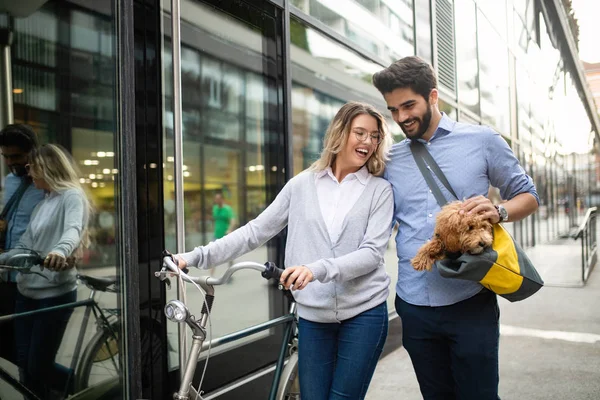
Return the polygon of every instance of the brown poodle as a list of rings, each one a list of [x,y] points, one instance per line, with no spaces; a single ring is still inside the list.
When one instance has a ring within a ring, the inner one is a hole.
[[[478,254],[482,253],[486,247],[491,246],[493,240],[492,225],[487,219],[483,219],[480,215],[459,214],[462,202],[456,201],[444,206],[437,216],[436,221],[436,225],[433,239],[422,246],[414,258],[410,261],[416,271],[430,270],[435,261],[440,260],[455,255],[457,256],[463,253]]]

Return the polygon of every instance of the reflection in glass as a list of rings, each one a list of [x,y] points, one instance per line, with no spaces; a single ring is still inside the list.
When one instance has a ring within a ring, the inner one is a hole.
[[[416,55],[420,57],[431,64],[432,62],[432,34],[431,30],[432,26],[431,19],[431,3],[428,1],[415,1],[414,4],[415,9],[416,41]]]
[[[173,168],[176,157],[183,157],[184,203],[186,250],[209,243],[236,226],[243,225],[263,211],[280,187],[284,171],[281,150],[284,137],[281,119],[281,67],[273,61],[280,59],[279,49],[275,46],[279,24],[274,9],[266,5],[264,11],[257,8],[240,8],[236,2],[220,2],[217,7],[226,7],[227,11],[194,1],[181,1],[182,42],[181,47],[183,155],[175,155],[173,150],[172,77],[172,52],[169,36],[164,38],[163,54],[165,121],[164,152],[165,244],[168,249],[175,250],[175,217],[177,212],[174,201]],[[213,338],[271,319],[268,283],[257,274],[250,271],[236,274],[232,283],[218,288],[221,301],[214,304],[211,334]],[[178,338],[176,324],[167,324],[170,345],[169,368],[178,368]],[[268,262],[268,244],[234,261],[250,260],[258,262]],[[202,305],[199,292],[190,287],[187,293],[192,313],[198,315]],[[192,274],[222,275],[227,265],[204,271],[192,270]],[[224,300],[232,297],[245,298],[244,307],[240,308],[238,303]],[[212,355],[226,350],[228,345],[211,350]],[[176,298],[175,288],[171,288],[166,298]],[[229,220],[229,226],[225,227],[224,220]]]
[[[291,0],[292,4],[308,14],[316,18],[335,31],[367,51],[378,56],[387,62],[391,63],[405,56],[414,55],[413,2],[405,0],[398,1],[364,0]]]
[[[507,13],[506,0],[478,0],[477,2],[478,6],[482,13],[500,36],[505,39],[507,34],[507,21],[506,23]],[[520,0],[514,3],[524,3]]]
[[[455,6],[456,24],[455,22],[458,87],[458,99],[460,103],[474,113],[479,114],[479,71],[477,45],[477,28],[475,6],[472,0],[455,0]]]
[[[30,125],[41,143],[60,144],[70,154],[79,171],[77,183],[83,186],[95,209],[88,222],[90,246],[80,246],[73,254],[77,269],[68,272],[97,277],[114,276],[118,274],[115,229],[117,224],[115,176],[120,172],[116,169],[116,111],[115,18],[112,14],[98,10],[113,10],[114,1],[102,0],[94,3],[94,10],[66,1],[50,1],[27,17],[12,18],[13,41],[11,52],[14,122]],[[121,330],[121,313],[116,293],[118,286],[113,279],[94,281],[83,278],[73,284],[72,297],[62,302],[66,327],[56,354],[49,362],[59,364],[60,375],[52,376],[45,371],[53,382],[43,390],[52,392],[47,398],[64,398],[85,388],[104,382],[118,388],[125,371],[121,370],[119,337]],[[22,336],[33,334],[46,336],[59,331],[49,327],[35,328],[34,322],[47,318],[60,318],[59,314],[53,314],[45,309],[56,299],[56,295],[35,299],[40,315],[22,319],[26,324]],[[0,384],[0,398],[20,398],[13,388]],[[2,362],[0,366],[19,379],[19,373],[14,365]],[[89,304],[72,307],[71,301],[93,298]],[[8,177],[3,175],[2,196],[6,201]],[[91,312],[93,307],[95,312],[89,321],[84,320],[84,315]],[[0,329],[3,333],[14,328],[1,324]],[[74,207],[69,207],[65,214],[73,217]],[[31,224],[42,223],[36,214]],[[16,212],[23,217],[25,209],[21,207]],[[32,304],[25,292],[21,298]],[[51,204],[51,194],[44,205]],[[57,215],[47,211],[44,216]],[[3,335],[1,343],[7,344]]]
[[[508,72],[508,65],[509,61],[507,48],[505,43],[492,27],[486,19],[479,13],[477,17],[478,35],[479,63],[479,70],[481,97],[480,98],[481,115],[485,123],[490,125],[501,133],[508,132],[510,124]]]

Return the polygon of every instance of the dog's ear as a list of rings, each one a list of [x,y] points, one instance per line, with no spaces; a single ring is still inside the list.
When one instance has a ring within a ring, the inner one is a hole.
[[[440,239],[436,236],[430,241],[422,246],[419,250],[416,255],[411,261],[412,266],[416,270],[422,271],[425,270],[430,271],[435,261],[440,260],[444,258],[444,252],[442,243]]]

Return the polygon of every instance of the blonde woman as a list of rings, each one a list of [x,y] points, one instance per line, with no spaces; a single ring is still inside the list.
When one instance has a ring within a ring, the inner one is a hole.
[[[34,209],[28,227],[13,250],[0,256],[0,261],[6,260],[21,249],[36,250],[45,260],[38,271],[42,276],[35,274],[20,274],[17,278],[18,293],[15,312],[19,313],[56,306],[76,301],[76,270],[67,264],[66,259],[75,253],[78,248],[87,245],[87,225],[91,209],[90,203],[79,181],[79,175],[69,154],[58,145],[46,144],[32,151],[26,168],[35,186],[46,193],[45,197]],[[61,343],[72,309],[65,309],[39,314],[32,318],[21,318],[15,321],[17,361],[23,383],[43,399],[50,397],[50,386],[58,387],[66,382],[67,370],[55,365],[54,359]]]
[[[298,305],[299,323],[299,375],[303,400],[363,399],[365,395],[387,335],[388,314],[386,303],[390,279],[384,269],[384,255],[391,232],[393,202],[391,186],[381,177],[391,140],[383,116],[370,105],[353,102],[344,105],[335,116],[326,133],[321,158],[308,169],[290,180],[271,204],[255,219],[221,239],[176,256],[180,267],[210,268],[238,257],[260,246],[288,226],[285,256],[286,269],[280,280],[287,288],[291,288]]]

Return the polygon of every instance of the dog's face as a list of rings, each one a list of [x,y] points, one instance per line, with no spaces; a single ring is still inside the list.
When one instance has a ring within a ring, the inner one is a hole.
[[[463,203],[457,201],[448,204],[442,208],[436,219],[436,225],[433,239],[420,248],[416,256],[410,261],[416,270],[430,270],[435,261],[445,258],[447,253],[462,253],[479,254],[483,252],[485,248],[491,246],[493,241],[492,224],[487,220],[478,215],[460,214],[461,204]]]
[[[436,219],[435,237],[439,239],[445,248],[445,253],[463,253],[478,254],[482,253],[485,248],[490,246],[493,240],[492,229],[492,224],[486,219],[482,219],[479,215],[459,214],[461,207],[461,202],[454,202],[447,205],[441,210]]]

